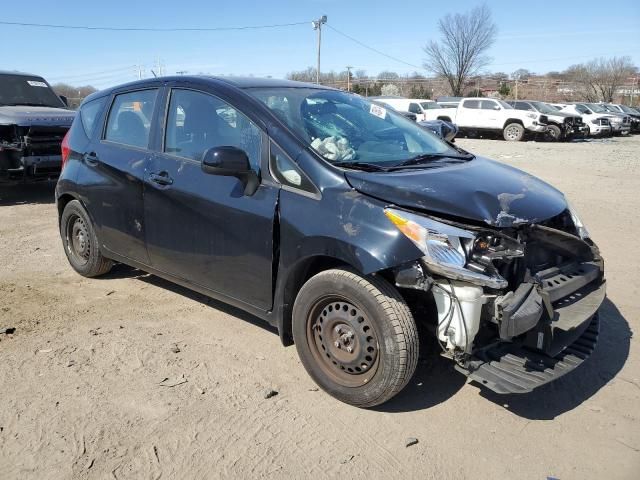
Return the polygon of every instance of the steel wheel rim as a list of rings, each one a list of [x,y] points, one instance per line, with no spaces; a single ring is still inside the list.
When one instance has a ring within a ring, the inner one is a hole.
[[[516,139],[519,135],[519,130],[518,128],[514,126],[511,126],[507,128],[507,136],[511,139]]]
[[[307,319],[307,343],[320,369],[337,384],[346,387],[358,387],[367,384],[377,371],[379,363],[379,346],[378,337],[375,327],[364,311],[352,302],[340,296],[330,296],[317,301],[311,309]]]
[[[88,263],[91,253],[91,246],[89,238],[89,231],[85,222],[79,215],[72,215],[67,221],[65,237],[68,254],[73,258],[75,262],[81,265],[84,265]]]

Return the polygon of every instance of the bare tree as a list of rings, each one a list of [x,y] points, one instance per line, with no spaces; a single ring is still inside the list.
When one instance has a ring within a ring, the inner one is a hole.
[[[58,83],[51,86],[57,95],[61,95],[66,97],[70,107],[76,109],[85,97],[97,91],[97,89],[90,85],[80,86],[74,86],[64,83]]]
[[[634,75],[637,71],[637,67],[632,62],[630,57],[626,56],[622,57],[600,58],[584,64],[575,65],[568,68],[565,73],[568,78],[576,85],[579,95],[583,97],[585,101],[594,102],[600,101],[609,102],[613,102],[619,89],[629,77]]]
[[[478,73],[483,67],[487,66],[490,60],[485,54],[495,40],[497,28],[492,19],[491,12],[487,5],[483,4],[464,14],[447,15],[438,21],[438,26],[442,39],[438,42],[431,40],[424,48],[426,56],[424,65],[426,69],[447,79],[453,96],[460,96],[469,77]]]
[[[388,80],[396,80],[400,79],[400,75],[397,72],[384,70],[386,71],[382,71],[377,75],[377,79],[381,81]]]

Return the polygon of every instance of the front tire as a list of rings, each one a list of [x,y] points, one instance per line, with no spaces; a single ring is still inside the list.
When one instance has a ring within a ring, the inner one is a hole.
[[[60,221],[60,231],[65,252],[70,264],[76,272],[85,277],[96,277],[107,273],[113,266],[112,261],[104,257],[99,250],[99,244],[94,227],[87,212],[78,200],[72,200],[64,208]]]
[[[517,123],[510,123],[504,127],[503,136],[506,141],[519,141],[523,140],[525,133],[525,129],[521,124]]]
[[[363,277],[349,270],[333,269],[319,273],[307,281],[300,290],[294,303],[292,328],[294,340],[300,358],[307,372],[322,389],[339,400],[358,407],[372,407],[386,402],[403,389],[414,373],[418,361],[419,340],[415,321],[406,303],[397,290],[383,278],[375,276]]]
[[[547,128],[548,128],[547,133],[547,137],[551,141],[560,141],[562,136],[562,130],[556,125],[548,125]]]

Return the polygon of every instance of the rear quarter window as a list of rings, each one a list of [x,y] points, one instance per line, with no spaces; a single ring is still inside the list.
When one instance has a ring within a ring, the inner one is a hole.
[[[79,113],[82,125],[87,137],[91,138],[95,130],[98,119],[102,111],[106,101],[106,97],[101,97],[103,98],[96,99],[84,104],[80,109]]]

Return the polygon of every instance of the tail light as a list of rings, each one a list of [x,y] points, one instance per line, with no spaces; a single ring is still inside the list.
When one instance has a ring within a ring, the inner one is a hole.
[[[70,154],[69,138],[70,130],[65,134],[65,135],[62,141],[61,146],[61,152],[62,162],[61,169],[64,169],[65,166]]]

